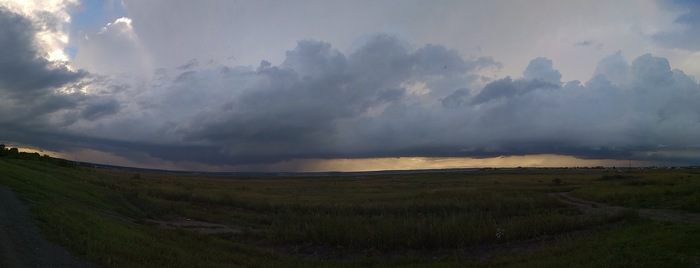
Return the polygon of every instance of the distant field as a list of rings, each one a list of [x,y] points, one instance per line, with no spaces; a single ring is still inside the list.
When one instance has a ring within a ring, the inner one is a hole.
[[[700,225],[693,221],[700,210],[700,170],[640,170],[626,171],[604,170],[542,169],[316,177],[222,177],[144,173],[61,167],[42,162],[14,159],[0,159],[0,183],[11,187],[30,203],[48,238],[67,247],[80,256],[106,267],[278,267],[393,266],[440,267],[489,266],[516,267],[695,266],[700,265]],[[661,211],[685,217],[647,218],[647,211]]]

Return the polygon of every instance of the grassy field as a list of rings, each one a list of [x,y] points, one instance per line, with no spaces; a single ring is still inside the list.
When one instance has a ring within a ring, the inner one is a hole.
[[[103,267],[325,267],[372,266],[459,267],[469,266],[530,267],[668,266],[679,267],[700,265],[700,225],[680,222],[653,221],[638,216],[634,209],[661,208],[691,213],[700,212],[700,170],[638,170],[621,172],[610,170],[510,170],[363,176],[316,177],[217,177],[153,174],[61,167],[42,162],[16,159],[0,159],[0,184],[10,186],[29,202],[47,237]],[[583,199],[630,208],[618,213],[585,214],[550,193],[566,192]],[[184,219],[227,225],[232,232],[206,234],[187,228],[161,228],[156,222],[172,227]]]

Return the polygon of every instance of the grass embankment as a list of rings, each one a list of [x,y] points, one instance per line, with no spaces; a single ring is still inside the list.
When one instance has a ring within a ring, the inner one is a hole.
[[[0,182],[13,188],[33,205],[32,211],[40,221],[44,223],[44,230],[50,239],[62,244],[102,266],[123,267],[216,267],[225,264],[240,266],[275,266],[289,263],[285,257],[276,255],[229,240],[201,234],[179,230],[164,230],[149,226],[132,223],[128,218],[138,218],[147,212],[133,206],[127,199],[128,191],[115,185],[128,182],[113,174],[80,169],[60,168],[43,163],[18,160],[0,160]],[[99,182],[115,178],[114,184],[103,184]]]
[[[351,177],[279,178],[232,178],[130,173],[57,167],[43,163],[19,160],[0,160],[1,183],[12,187],[33,203],[36,217],[46,223],[45,230],[49,237],[104,266],[131,267],[310,266],[354,266],[358,265],[475,266],[489,265],[508,266],[562,266],[567,264],[585,266],[636,265],[672,263],[683,266],[700,262],[700,227],[680,224],[661,224],[643,220],[637,221],[629,214],[580,216],[578,209],[564,204],[547,193],[573,190],[575,194],[595,200],[637,207],[656,205],[693,211],[692,197],[700,190],[700,176],[692,171],[637,172],[617,179],[605,177],[617,174],[598,170],[526,170],[412,174]],[[240,233],[209,235],[183,230],[166,230],[147,224],[147,219],[166,220],[178,218],[189,218],[231,226],[240,229]],[[618,224],[582,235],[565,235],[577,230],[595,230],[614,222]],[[479,252],[502,248],[484,256]],[[631,190],[636,195],[624,195]]]

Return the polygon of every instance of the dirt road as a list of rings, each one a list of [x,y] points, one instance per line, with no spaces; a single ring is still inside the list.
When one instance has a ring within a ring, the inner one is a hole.
[[[612,206],[601,203],[586,200],[575,197],[566,192],[560,192],[552,194],[563,202],[574,206],[578,207],[583,215],[588,215],[600,213],[614,214],[630,208],[617,206]],[[657,221],[698,224],[700,224],[700,214],[668,209],[636,209],[639,216]]]
[[[71,254],[65,249],[47,241],[42,236],[39,229],[36,224],[38,222],[32,218],[28,209],[9,188],[0,186],[0,267],[8,268],[21,267],[93,267],[93,265],[79,259]]]
[[[607,229],[614,228],[617,223],[613,223],[586,229],[580,230],[517,241],[512,241],[505,244],[487,245],[477,246],[468,250],[474,258],[481,259],[486,259],[504,252],[515,251],[519,252],[536,250],[553,244],[565,241],[569,241],[594,234]],[[610,215],[622,212],[631,208],[619,206],[614,206],[582,199],[574,196],[567,192],[559,192],[550,194],[564,203],[577,207],[582,214],[576,217],[586,218],[598,214],[604,213]],[[667,209],[636,209],[639,216],[657,221],[666,222],[700,224],[700,214]]]

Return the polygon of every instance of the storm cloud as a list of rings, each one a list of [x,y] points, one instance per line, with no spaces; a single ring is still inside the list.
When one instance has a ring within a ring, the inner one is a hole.
[[[696,81],[679,70],[671,70],[667,60],[646,54],[628,63],[619,52],[601,60],[594,77],[585,83],[574,81],[563,83],[552,62],[545,58],[535,58],[519,78],[505,78],[484,83],[477,70],[499,65],[494,59],[466,58],[439,45],[428,45],[411,50],[394,37],[379,33],[355,51],[345,54],[333,49],[331,44],[319,41],[305,40],[287,52],[287,59],[280,66],[264,61],[256,68],[186,63],[187,68],[161,69],[152,81],[133,84],[114,93],[119,101],[94,102],[81,112],[83,118],[71,126],[73,140],[78,140],[88,132],[103,149],[126,155],[137,152],[172,161],[190,161],[217,164],[272,163],[292,159],[421,156],[448,156],[487,157],[503,155],[554,154],[571,155],[582,158],[606,158],[668,160],[678,150],[698,149],[695,137],[700,134],[700,89]],[[107,116],[99,121],[95,116]]]
[[[12,12],[0,6],[0,25],[2,25],[2,35],[0,35],[0,77],[0,91],[11,94],[17,97],[36,97],[45,94],[49,89],[59,87],[82,77],[86,74],[81,71],[76,72],[68,70],[65,66],[56,66],[41,56],[35,42],[36,27],[31,21],[20,15]]]
[[[4,140],[60,151],[88,148],[139,161],[159,160],[217,165],[267,164],[296,159],[325,159],[419,156],[428,157],[491,157],[505,155],[554,154],[596,159],[630,159],[672,162],[678,164],[698,164],[700,153],[700,86],[695,78],[672,66],[668,59],[645,53],[629,60],[619,51],[603,57],[586,81],[565,81],[566,73],[557,69],[557,62],[545,57],[534,57],[515,75],[493,75],[505,66],[499,59],[482,55],[474,56],[438,43],[416,45],[395,35],[382,33],[360,36],[351,47],[343,50],[324,40],[304,39],[289,47],[279,62],[262,58],[254,67],[214,59],[195,57],[154,69],[149,54],[164,57],[172,51],[148,52],[152,48],[141,43],[158,37],[139,34],[136,21],[121,17],[81,43],[81,51],[74,61],[91,71],[70,69],[68,63],[47,60],[36,43],[36,22],[0,7],[0,135]],[[694,41],[677,39],[672,46],[687,47]],[[690,25],[692,18],[678,18],[677,23]]]
[[[98,94],[85,94],[86,87],[99,79],[83,70],[70,70],[64,62],[49,61],[37,42],[37,34],[41,29],[41,25],[20,14],[15,13],[1,6],[0,8],[0,73],[0,122],[3,126],[0,131],[5,139],[30,143],[41,140],[43,135],[51,135],[62,132],[61,128],[71,125],[85,118],[93,120],[114,110],[114,100],[109,96]],[[42,19],[51,20],[51,14],[46,14]]]

